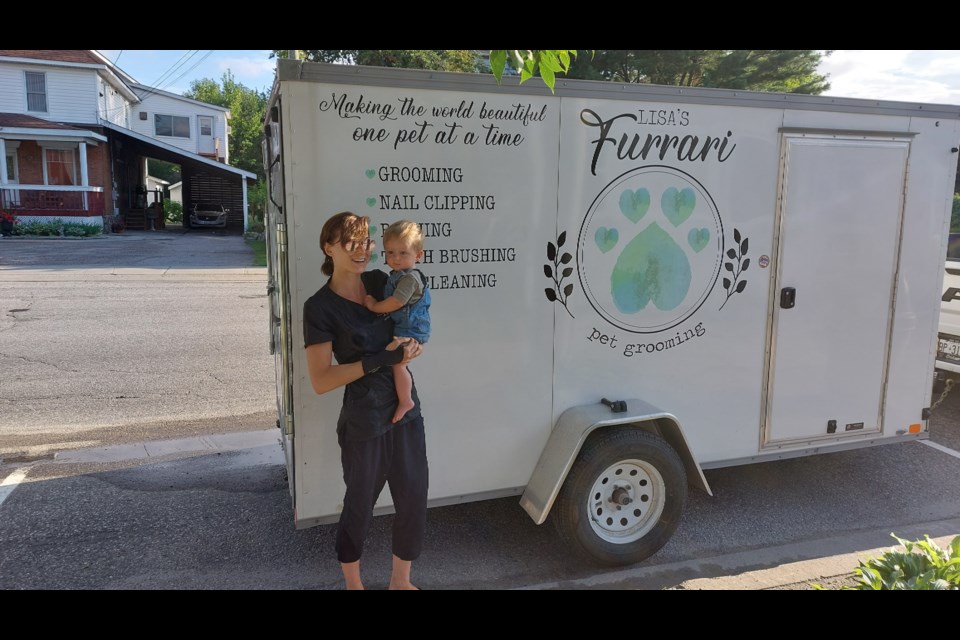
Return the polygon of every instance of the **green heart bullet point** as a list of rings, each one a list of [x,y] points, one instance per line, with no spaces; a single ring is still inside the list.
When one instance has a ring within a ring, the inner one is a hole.
[[[367,199],[366,197],[366,204],[370,207],[374,207],[376,203],[376,198],[372,197],[368,197]]]
[[[368,179],[372,179],[374,178],[376,174],[375,170],[371,169],[366,169],[365,174]]]

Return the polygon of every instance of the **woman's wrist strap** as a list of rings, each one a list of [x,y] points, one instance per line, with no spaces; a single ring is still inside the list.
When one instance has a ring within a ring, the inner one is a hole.
[[[402,347],[399,346],[393,350],[386,350],[374,355],[361,358],[361,362],[364,374],[368,374],[374,372],[383,366],[389,366],[399,364],[403,359],[404,353]]]

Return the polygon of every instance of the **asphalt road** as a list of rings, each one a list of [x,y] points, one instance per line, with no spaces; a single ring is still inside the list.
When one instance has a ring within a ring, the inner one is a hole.
[[[0,589],[340,589],[343,581],[332,551],[334,525],[296,530],[274,416],[273,360],[266,348],[265,273],[249,267],[250,254],[240,238],[209,233],[126,234],[97,240],[0,240],[0,441]],[[646,589],[803,587],[808,575],[777,576],[770,582],[730,582],[730,578],[890,544],[889,532],[904,536],[960,532],[960,391],[955,391],[933,412],[931,439],[705,472],[715,496],[693,491],[677,533],[655,557],[626,569],[603,570],[569,555],[549,525],[535,526],[513,497],[430,509],[426,550],[415,566],[414,580],[427,589]],[[367,587],[385,589],[389,572],[391,515],[375,519],[364,558]]]

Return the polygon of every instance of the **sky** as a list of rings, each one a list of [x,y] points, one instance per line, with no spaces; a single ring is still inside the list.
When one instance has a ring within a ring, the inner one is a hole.
[[[831,89],[823,94],[828,96],[960,105],[960,50],[836,50],[822,62],[819,71],[829,76]],[[210,78],[220,81],[228,69],[236,81],[248,88],[270,93],[276,61],[269,58],[270,50],[100,50],[102,54],[139,82],[177,94],[187,91],[192,80]]]

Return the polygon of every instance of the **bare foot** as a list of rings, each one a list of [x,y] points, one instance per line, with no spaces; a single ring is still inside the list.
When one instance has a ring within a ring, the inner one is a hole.
[[[412,400],[407,401],[400,401],[398,405],[397,409],[392,419],[392,423],[396,423],[410,410],[415,406]]]
[[[412,584],[408,582],[408,583],[397,585],[395,586],[392,582],[387,590],[419,590],[419,588]]]

